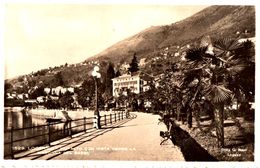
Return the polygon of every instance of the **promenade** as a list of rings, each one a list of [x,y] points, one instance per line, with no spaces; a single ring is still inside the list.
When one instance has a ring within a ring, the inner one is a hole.
[[[159,131],[167,131],[166,126],[162,123],[158,124],[159,115],[155,115],[146,113],[131,112],[131,118],[122,120],[118,122],[98,130],[94,129],[87,132],[74,135],[72,138],[68,137],[51,143],[51,146],[36,147],[24,152],[15,155],[15,159],[38,160],[130,160],[169,161],[184,161],[184,158],[179,148],[173,145],[170,140],[166,141],[163,145],[159,145],[162,139],[159,135]]]

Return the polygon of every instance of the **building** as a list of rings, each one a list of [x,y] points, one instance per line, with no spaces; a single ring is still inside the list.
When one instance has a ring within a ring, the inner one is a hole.
[[[255,46],[256,42],[256,38],[254,37],[250,37],[252,38],[242,38],[237,41],[240,43],[244,42],[248,40],[254,43]]]
[[[44,88],[44,92],[47,94],[54,95],[59,95],[61,92],[61,94],[65,94],[67,91],[71,93],[74,93],[74,88],[72,87],[65,88],[61,86],[59,86],[55,88]]]
[[[113,96],[118,97],[120,94],[127,95],[127,91],[129,91],[133,93],[138,94],[142,92],[147,91],[149,88],[149,86],[147,86],[148,81],[152,81],[152,77],[145,74],[141,72],[137,72],[139,73],[131,74],[125,74],[123,75],[112,79],[113,83]]]
[[[140,67],[142,67],[146,65],[146,58],[141,58],[139,64]]]

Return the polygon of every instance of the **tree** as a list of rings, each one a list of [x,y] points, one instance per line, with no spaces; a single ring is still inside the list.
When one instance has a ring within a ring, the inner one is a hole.
[[[115,76],[115,73],[113,64],[110,62],[107,69],[105,80],[105,92],[109,98],[109,96],[112,96],[112,86],[113,88],[112,84],[112,80]]]
[[[115,77],[117,77],[121,76],[121,74],[119,70],[117,70],[115,74]]]
[[[94,107],[95,101],[95,82],[93,77],[87,77],[89,78],[85,79],[80,88],[80,89],[77,90],[78,97],[78,101],[81,106],[84,107]],[[101,80],[97,80],[98,86],[98,95],[99,101],[98,101],[101,108],[101,104],[102,106],[104,102],[102,96],[101,96],[104,92],[105,91],[105,87]]]
[[[40,96],[43,96],[45,94],[44,89],[44,87],[42,86],[40,86],[38,87],[32,91],[29,95],[30,100],[31,99],[35,99]]]
[[[139,69],[138,62],[136,57],[136,53],[135,52],[131,63],[130,64],[130,68],[129,66],[128,70],[130,73],[137,72]]]
[[[90,107],[91,105],[91,100],[93,99],[93,95],[92,95],[85,90],[86,89],[81,89],[80,91],[79,89],[78,96],[78,103],[83,107]]]
[[[194,88],[195,90],[191,93],[189,101],[189,106],[191,107],[193,103],[199,102],[201,99],[201,97],[205,97],[214,107],[214,111],[215,125],[218,142],[218,145],[222,147],[224,146],[224,106],[231,104],[231,100],[235,95],[235,90],[239,90],[245,94],[247,94],[245,86],[241,85],[237,86],[235,84],[236,82],[240,83],[241,76],[248,79],[244,73],[245,69],[254,69],[254,63],[252,62],[254,55],[245,50],[252,51],[252,46],[249,50],[247,45],[239,43],[236,39],[224,38],[216,40],[212,44],[214,48],[213,53],[208,52],[209,48],[207,47],[192,48],[187,51],[186,58],[189,66],[185,66],[186,70],[183,80],[184,85],[190,89]],[[253,79],[255,78],[251,76]]]
[[[92,99],[94,99],[95,89],[95,83],[94,79],[89,77],[90,78],[85,79],[80,88],[77,92],[78,96],[78,100],[79,104],[83,107],[90,107]]]
[[[62,98],[59,98],[59,102],[60,106],[64,108],[64,109],[68,109],[72,108],[72,104],[74,101],[74,100],[70,92],[66,91],[68,92],[64,92],[66,93],[60,97]]]
[[[150,88],[144,92],[141,92],[138,97],[139,102],[140,100],[139,109],[142,110],[144,109],[144,104],[142,103],[146,102],[144,101],[151,102],[151,112],[155,112],[159,110],[160,110],[160,106],[157,95],[158,96],[159,90],[157,93],[157,87],[156,89],[155,84],[152,79],[151,81],[147,81],[147,86]]]
[[[18,78],[18,82],[23,82],[24,81],[24,77],[23,76],[19,76]]]
[[[173,72],[171,65],[170,63],[169,66],[166,68],[165,66],[165,70],[163,74],[159,75],[159,79],[157,82],[156,92],[155,90],[153,98],[155,103],[157,107],[160,107],[159,110],[164,110],[167,114],[172,116],[173,117],[177,111],[178,102],[181,102],[181,98],[180,98],[182,94],[181,93],[179,74],[183,74],[179,72],[181,70],[179,69],[175,69]]]
[[[63,76],[61,72],[57,72],[59,73],[56,73],[50,83],[50,87],[64,86],[65,84],[64,79],[63,81]]]
[[[128,101],[128,97],[121,93],[123,92],[121,90],[118,95],[119,96],[115,98],[117,99],[115,100],[117,105],[115,106],[120,107],[127,105],[126,104],[127,99]]]
[[[241,71],[228,76],[228,88],[234,92],[234,95],[238,102],[238,106],[239,104],[242,109],[241,110],[244,114],[246,117],[248,115],[250,111],[250,107],[249,102],[253,102],[254,101],[255,89],[255,69],[254,54],[255,56],[254,44],[250,41],[246,41],[242,43],[240,48],[234,51],[235,53],[235,58],[240,62],[238,66],[234,67],[233,70],[234,72],[234,69],[240,69]]]
[[[13,85],[11,83],[5,82],[4,87],[5,92],[6,92],[12,89],[13,87]]]
[[[58,101],[59,100],[55,100],[51,99],[52,98],[48,96],[46,102],[45,103],[45,107],[48,109],[56,109],[60,108],[60,105]]]
[[[11,91],[13,89],[13,85],[5,81],[4,88],[4,100],[6,103],[7,98],[6,100],[7,96],[7,92]]]
[[[28,78],[28,86],[30,87],[34,87],[37,83],[36,79],[32,78]]]

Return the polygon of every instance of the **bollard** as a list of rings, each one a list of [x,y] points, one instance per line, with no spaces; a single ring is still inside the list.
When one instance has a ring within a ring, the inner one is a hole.
[[[115,123],[116,121],[116,112],[115,114]]]
[[[105,123],[103,124],[107,125],[106,119],[106,115],[104,115],[104,121]]]
[[[72,132],[71,123],[71,119],[69,122],[69,133],[71,139],[72,137]]]
[[[11,152],[10,150],[11,154],[11,158],[14,159],[13,145],[13,125],[11,128],[11,133],[10,131],[11,136],[10,134],[11,138],[10,136],[11,142],[10,146]]]
[[[97,121],[94,115],[93,124],[93,128],[97,128]]]
[[[110,114],[110,124],[112,124],[112,114]]]
[[[125,111],[126,118],[129,118],[129,112],[127,108]]]
[[[86,132],[86,117],[84,117],[84,132]]]
[[[48,145],[51,146],[51,135],[50,130],[51,132],[50,126],[50,122],[48,122]]]

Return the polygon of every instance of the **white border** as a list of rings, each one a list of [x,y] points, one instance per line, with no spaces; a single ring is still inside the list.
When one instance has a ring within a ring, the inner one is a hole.
[[[180,162],[172,161],[168,162],[162,161],[67,161],[69,160],[61,161],[31,161],[3,160],[3,141],[3,134],[0,134],[0,166],[5,168],[10,167],[28,167],[47,168],[70,167],[74,168],[89,167],[111,167],[115,168],[124,167],[129,167],[133,168],[142,167],[164,168],[177,167],[239,167],[257,167],[259,164],[259,148],[260,150],[259,141],[259,127],[258,120],[259,116],[258,111],[258,107],[256,106],[255,117],[255,162]],[[3,93],[4,79],[4,63],[3,38],[4,32],[3,28],[4,20],[4,3],[46,3],[69,4],[82,4],[80,3],[89,4],[134,4],[177,5],[210,5],[214,4],[219,5],[255,5],[256,9],[256,17],[258,14],[258,8],[256,0],[239,1],[235,0],[213,0],[209,1],[203,0],[192,1],[182,0],[175,1],[165,0],[133,0],[129,1],[107,0],[100,0],[98,1],[90,0],[38,0],[5,0],[0,2],[0,68],[1,66],[0,75],[1,83],[0,85],[1,93]],[[259,87],[259,81],[256,77],[256,105],[258,104],[260,103],[258,98],[259,96],[258,85]],[[257,58],[258,48],[258,42],[256,42],[256,62],[258,62],[258,56]],[[2,97],[0,103],[1,112],[3,112],[3,102]],[[0,128],[2,131],[3,121],[3,117],[0,117],[0,121],[2,125]],[[257,16],[256,19],[256,29],[257,29],[259,21]],[[259,69],[256,65],[256,74],[258,74]],[[3,94],[0,95],[3,97]],[[257,31],[256,34],[257,37]]]

